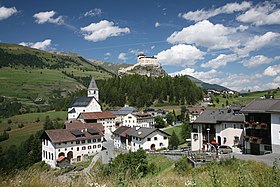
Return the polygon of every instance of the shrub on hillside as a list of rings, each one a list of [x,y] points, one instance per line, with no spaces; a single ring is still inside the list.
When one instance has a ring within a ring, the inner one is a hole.
[[[7,140],[8,138],[9,140],[9,135],[5,130],[1,136],[0,134],[0,142],[3,141]]]
[[[187,174],[188,172],[192,170],[193,167],[192,166],[190,162],[189,164],[188,158],[185,156],[181,158],[175,163],[175,167],[174,170],[180,174],[183,175]]]
[[[4,131],[11,131],[11,127],[7,127],[7,129],[6,127]]]
[[[22,123],[20,124],[18,124],[18,128],[23,128],[24,126]]]

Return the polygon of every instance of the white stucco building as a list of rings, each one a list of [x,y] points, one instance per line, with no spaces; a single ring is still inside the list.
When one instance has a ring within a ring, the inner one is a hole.
[[[251,102],[240,111],[245,114],[245,133],[244,131],[245,138],[244,153],[255,154],[264,154],[272,152],[273,153],[280,153],[280,100],[276,99],[258,99]]]
[[[233,147],[243,144],[244,130],[244,115],[239,113],[238,111],[234,111],[230,109],[206,109],[192,124],[193,129],[191,135],[191,147],[192,151],[203,150],[207,150],[207,143],[217,144],[221,145],[225,145]]]
[[[126,115],[123,119],[123,121],[122,126],[135,127],[142,127],[153,128],[155,124],[154,118],[151,114],[147,113],[133,113]]]
[[[105,111],[101,112],[84,112],[80,113],[80,114],[77,119],[81,121],[81,122],[88,123],[98,123],[102,124],[105,130],[105,133],[111,134],[116,129],[115,124],[115,116],[112,112],[108,111]]]
[[[88,88],[88,96],[86,97],[78,97],[72,104],[68,109],[68,120],[72,119],[76,119],[81,112],[101,112],[101,107],[99,103],[99,92],[95,81],[93,77]]]
[[[156,150],[166,148],[168,148],[168,140],[169,134],[165,133],[165,132],[155,128],[137,127],[135,127],[131,128],[126,126],[122,126],[117,129],[117,130],[113,132],[114,136],[114,144],[115,148],[119,148],[134,151],[136,151],[141,148],[145,150]]]
[[[103,126],[100,124],[83,124],[83,127],[78,127],[72,124],[69,124],[67,129],[45,130],[41,137],[42,147],[42,161],[49,165],[53,168],[57,167],[58,161],[65,159],[70,163],[77,162],[84,160],[87,156],[92,155],[101,151],[102,146],[103,134],[103,130],[102,132]]]

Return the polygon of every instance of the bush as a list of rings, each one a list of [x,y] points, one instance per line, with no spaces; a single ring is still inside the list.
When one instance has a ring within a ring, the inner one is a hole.
[[[10,120],[9,118],[7,122],[9,123],[7,124],[9,124],[13,123],[12,122],[11,118]]]
[[[9,140],[9,135],[5,130],[1,136],[0,134],[0,142],[3,141],[7,140],[8,138]]]
[[[11,127],[7,127],[7,129],[6,127],[4,131],[11,131]]]
[[[23,128],[24,127],[23,123],[19,124],[18,123],[18,128]]]
[[[193,167],[192,166],[190,162],[189,164],[188,158],[185,156],[184,156],[175,163],[175,171],[182,175],[184,175],[188,173],[188,172],[192,170]]]

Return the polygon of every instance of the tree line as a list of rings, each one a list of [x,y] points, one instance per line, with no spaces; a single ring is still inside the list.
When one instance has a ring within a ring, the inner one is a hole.
[[[22,142],[20,146],[18,146],[12,145],[6,148],[4,148],[0,146],[0,175],[2,171],[3,172],[6,173],[10,173],[16,169],[25,169],[29,167],[35,163],[41,161],[42,149],[41,141],[40,136],[42,135],[43,131],[43,130],[56,129],[61,129],[64,125],[57,122],[59,121],[55,120],[51,120],[47,115],[44,124],[44,129],[37,132],[33,135],[32,135],[26,140]]]
[[[179,104],[194,104],[203,98],[203,94],[202,89],[196,86],[187,76],[183,76],[169,77],[169,76],[153,78],[139,75],[130,75],[121,78],[119,77],[115,77],[105,80],[97,80],[97,84],[99,89],[101,102],[108,104],[111,106],[122,106],[125,104],[129,104],[138,107],[151,106],[156,100],[158,103]]]

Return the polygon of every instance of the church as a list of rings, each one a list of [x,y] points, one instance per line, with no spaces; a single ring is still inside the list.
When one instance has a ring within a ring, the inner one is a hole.
[[[99,92],[94,78],[93,77],[88,88],[88,96],[86,97],[78,97],[72,104],[68,110],[68,120],[72,119],[76,119],[79,115],[80,113],[85,112],[101,112],[101,106],[99,102]]]

